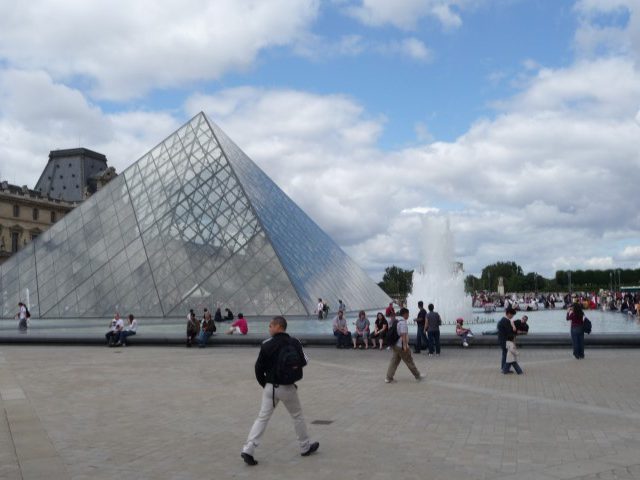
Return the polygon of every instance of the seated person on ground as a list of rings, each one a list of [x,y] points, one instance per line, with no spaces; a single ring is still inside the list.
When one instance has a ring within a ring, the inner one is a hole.
[[[337,340],[337,348],[348,347],[351,337],[350,331],[348,330],[346,318],[344,318],[344,311],[339,310],[333,322],[333,333]]]
[[[191,309],[187,317],[188,321],[187,322],[187,326],[186,333],[187,337],[186,346],[191,348],[193,341],[197,338],[200,328],[200,322],[196,319],[195,312]]]
[[[528,318],[525,314],[522,318],[514,321],[514,324],[516,328],[516,334],[519,335],[525,335],[529,332],[529,327],[527,323],[528,322]]]
[[[463,326],[464,321],[461,317],[456,320],[456,335],[462,338],[462,347],[468,347],[469,345],[468,340],[474,336],[470,329]]]
[[[116,322],[115,327],[113,331],[111,336],[107,338],[110,347],[114,346],[117,341],[118,341],[120,333],[124,330],[124,320],[120,316],[117,311],[115,317]]]
[[[379,349],[383,349],[383,344],[386,338],[386,334],[388,329],[388,323],[384,315],[380,312],[378,312],[376,318],[374,326],[374,330],[371,336],[372,342],[374,349],[376,346],[376,339],[379,344]]]
[[[225,311],[225,316],[223,320],[227,321],[231,321],[234,320],[234,315],[232,311],[228,308],[226,308]]]
[[[358,318],[355,323],[355,329],[352,340],[353,342],[353,349],[357,348],[357,344],[358,338],[362,339],[366,350],[368,349],[370,328],[370,323],[366,315],[365,311],[361,310],[358,315]]]
[[[248,332],[248,326],[247,322],[242,313],[238,313],[238,319],[231,324],[230,328],[227,332],[227,334],[239,334],[246,335]]]
[[[119,333],[118,341],[115,346],[128,346],[127,342],[126,340],[128,336],[136,335],[137,327],[137,321],[132,313],[128,315],[129,324],[126,328]]]
[[[202,323],[201,324],[200,334],[198,338],[199,347],[204,348],[210,338],[216,330],[216,325],[210,313],[206,307],[204,310]]]
[[[118,312],[117,311],[113,319],[111,320],[109,328],[105,335],[106,340],[108,345],[111,345],[115,343],[117,339],[117,336],[115,332],[117,322],[120,317]]]

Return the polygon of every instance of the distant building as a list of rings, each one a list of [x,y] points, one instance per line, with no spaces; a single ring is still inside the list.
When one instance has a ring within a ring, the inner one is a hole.
[[[50,151],[49,160],[34,189],[23,186],[12,185],[5,181],[0,182],[0,265],[15,252],[23,248],[84,200],[100,189],[117,175],[115,168],[107,166],[107,160],[104,155],[85,148]]]
[[[108,169],[106,156],[85,148],[78,148],[74,149],[56,150],[50,152],[48,163],[34,188],[45,196],[70,202],[80,202],[98,190],[96,176]]]
[[[62,200],[47,198],[38,191],[29,189],[25,186],[16,186],[4,181],[0,183],[0,264],[46,230],[54,223],[64,216],[76,206],[78,202],[67,202]]]

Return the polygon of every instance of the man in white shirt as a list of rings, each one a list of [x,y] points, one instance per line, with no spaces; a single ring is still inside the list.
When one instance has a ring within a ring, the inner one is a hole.
[[[114,318],[110,322],[109,330],[106,332],[105,337],[108,346],[112,346],[116,342],[118,338],[118,334],[115,333],[117,323],[120,318],[119,312],[115,312]]]
[[[317,307],[317,311],[318,319],[322,320],[323,318],[324,309],[324,305],[321,298],[319,298],[318,301]]]
[[[421,381],[425,376],[420,373],[414,363],[408,341],[408,331],[407,320],[409,316],[409,310],[403,307],[400,311],[400,318],[397,323],[397,332],[399,337],[396,343],[391,346],[392,350],[392,357],[389,364],[385,380],[386,383],[395,383],[394,376],[401,360],[403,360],[417,381]]]
[[[21,302],[20,301],[18,305],[19,307],[19,311],[17,315],[19,322],[18,324],[19,330],[23,331],[27,330],[28,326],[28,324],[27,309],[25,304]]]
[[[113,341],[108,345],[112,348],[115,344],[115,343],[119,338],[120,333],[124,330],[124,322],[122,318],[120,316],[118,312],[116,312],[115,316],[116,322],[114,330],[112,336]]]

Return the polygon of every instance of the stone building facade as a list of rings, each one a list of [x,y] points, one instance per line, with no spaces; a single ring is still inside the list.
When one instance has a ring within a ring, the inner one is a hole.
[[[12,255],[49,228],[53,224],[74,208],[78,203],[49,198],[43,195],[38,191],[29,189],[25,186],[20,187],[4,181],[0,183],[0,264]]]
[[[83,201],[99,190],[110,181],[117,176],[115,169],[107,166],[107,159],[103,154],[84,148],[56,150],[50,152],[48,161],[34,189],[23,186],[12,185],[5,181],[0,182],[0,264],[45,231]]]

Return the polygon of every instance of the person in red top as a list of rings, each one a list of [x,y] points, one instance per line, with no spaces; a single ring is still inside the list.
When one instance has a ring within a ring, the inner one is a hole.
[[[389,318],[390,317],[395,317],[396,314],[393,305],[392,301],[387,308],[385,312],[385,316]]]
[[[227,334],[233,334],[235,333],[245,335],[248,333],[248,326],[247,322],[242,313],[238,313],[238,319],[232,323],[230,328],[227,332]]]

